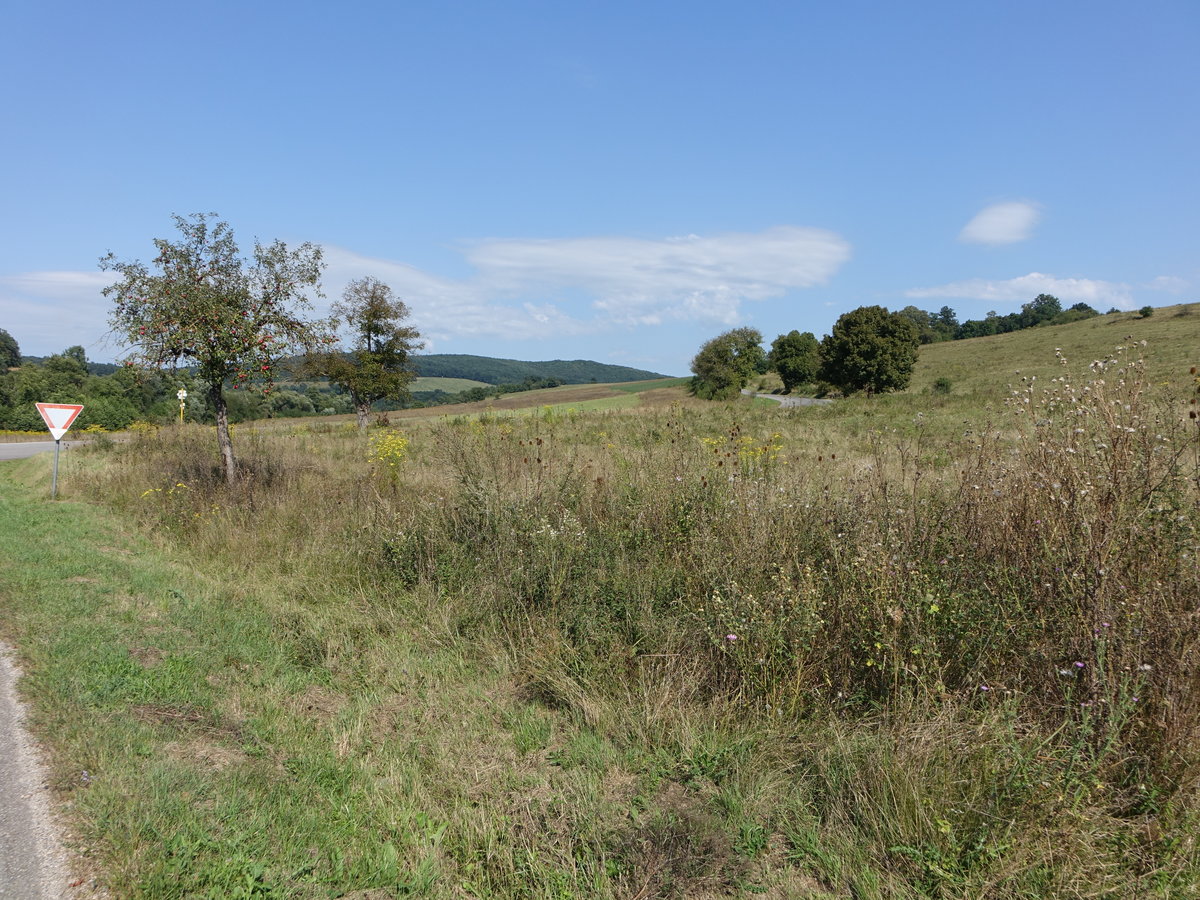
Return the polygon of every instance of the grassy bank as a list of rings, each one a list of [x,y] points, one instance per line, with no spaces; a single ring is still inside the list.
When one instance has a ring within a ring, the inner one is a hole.
[[[627,409],[430,420],[404,432],[303,426],[236,432],[248,477],[231,493],[216,478],[213,436],[202,428],[166,428],[84,456],[94,505],[44,502],[29,489],[30,464],[7,467],[3,513],[20,526],[0,576],[9,638],[24,649],[43,727],[58,743],[56,770],[85,836],[119,896],[737,897],[1189,897],[1200,883],[1196,793],[1198,462],[1186,371],[1165,387],[1129,352],[1092,369],[1050,358],[1051,379],[1021,383],[989,409],[926,394],[800,410],[665,402],[664,385]],[[74,562],[65,580],[42,572],[53,548],[66,545]]]

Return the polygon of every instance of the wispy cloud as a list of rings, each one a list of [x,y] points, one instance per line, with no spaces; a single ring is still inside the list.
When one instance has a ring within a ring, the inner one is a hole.
[[[71,346],[81,345],[90,352],[106,347],[107,319],[110,303],[101,295],[102,289],[116,280],[110,272],[42,271],[0,277],[0,319],[19,342],[23,351],[32,355],[59,352]]]
[[[728,325],[743,322],[744,304],[827,283],[850,257],[850,246],[840,235],[820,229],[781,226],[758,232],[656,239],[593,237],[565,239],[489,239],[465,245],[461,254],[471,273],[459,278],[444,277],[398,260],[367,257],[345,248],[326,246],[325,295],[336,299],[350,280],[370,274],[389,284],[413,309],[413,322],[433,345],[457,338],[525,339],[575,336],[683,321]],[[109,272],[29,272],[0,278],[0,321],[20,324],[21,344],[58,351],[73,344],[100,346],[110,306],[100,291],[116,279]]]
[[[959,241],[995,246],[1015,243],[1027,240],[1040,217],[1040,209],[1037,204],[1027,201],[1011,201],[993,204],[980,211],[966,225],[959,234]]]
[[[1173,294],[1180,294],[1190,289],[1190,283],[1185,279],[1175,276],[1158,276],[1145,286],[1147,289],[1152,290],[1162,291]]]
[[[532,337],[596,332],[615,327],[651,325],[680,320],[737,323],[743,302],[761,300],[826,283],[850,257],[850,245],[840,236],[824,230],[783,226],[752,234],[738,233],[704,237],[694,235],[658,240],[618,237],[559,239],[492,239],[469,245],[463,254],[475,273],[466,279],[443,279],[402,263],[365,258],[340,248],[328,249],[330,294],[349,278],[370,273],[386,281],[411,304],[422,328],[444,336],[479,336]]]
[[[1129,308],[1133,305],[1130,284],[1082,278],[1061,278],[1051,275],[1034,272],[1026,275],[1006,280],[971,279],[934,287],[907,290],[904,295],[911,298],[947,298],[1002,303],[1025,303],[1042,293],[1051,294],[1068,303],[1085,302],[1095,307],[1110,306]]]

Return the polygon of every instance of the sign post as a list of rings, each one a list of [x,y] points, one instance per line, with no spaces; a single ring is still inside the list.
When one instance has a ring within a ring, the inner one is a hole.
[[[43,403],[38,402],[36,406],[55,441],[55,452],[53,468],[51,500],[56,498],[57,482],[61,439],[66,433],[76,418],[83,409],[83,405]]]

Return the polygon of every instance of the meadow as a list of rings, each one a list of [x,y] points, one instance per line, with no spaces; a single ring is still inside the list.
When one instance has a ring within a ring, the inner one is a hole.
[[[0,566],[8,638],[22,647],[39,726],[55,745],[55,776],[99,880],[121,897],[259,897],[716,898],[1185,897],[1200,894],[1199,665],[1200,420],[1193,418],[1200,319],[1184,307],[1142,321],[1121,316],[925,348],[909,393],[785,411],[752,403],[702,404],[671,383],[563,389],[462,409],[423,410],[363,433],[332,420],[236,427],[246,478],[232,493],[219,480],[212,430],[198,426],[152,429],[72,455],[63,504],[41,502],[44,477],[33,460],[6,467],[5,514],[25,525],[5,560],[46,560],[51,540],[71,547],[66,578]]]

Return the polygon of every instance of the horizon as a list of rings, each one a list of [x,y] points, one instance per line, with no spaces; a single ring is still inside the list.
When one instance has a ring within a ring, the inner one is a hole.
[[[962,320],[1013,312],[1042,292],[1103,311],[1195,301],[1200,275],[1192,244],[1200,228],[1200,188],[1192,172],[1200,66],[1190,45],[1200,23],[1196,4],[1158,0],[1138,7],[930,4],[914,11],[876,2],[833,9],[615,4],[567,10],[523,1],[500,9],[473,1],[437,9],[365,8],[342,10],[270,2],[249,9],[222,2],[202,18],[186,8],[76,6],[71,15],[34,6],[13,10],[12,33],[22,36],[3,61],[12,139],[0,148],[8,201],[0,252],[0,322],[28,356],[48,356],[78,344],[96,361],[118,360],[121,348],[106,338],[109,304],[99,291],[115,280],[96,263],[110,249],[122,260],[153,258],[153,238],[176,236],[169,216],[214,210],[230,224],[245,255],[255,240],[321,244],[327,262],[320,316],[353,277],[377,276],[407,302],[431,352],[523,360],[579,359],[681,374],[704,341],[735,326],[755,327],[767,342],[792,329],[827,334],[838,316],[861,305],[952,307]],[[181,66],[180,32],[196,60]]]

